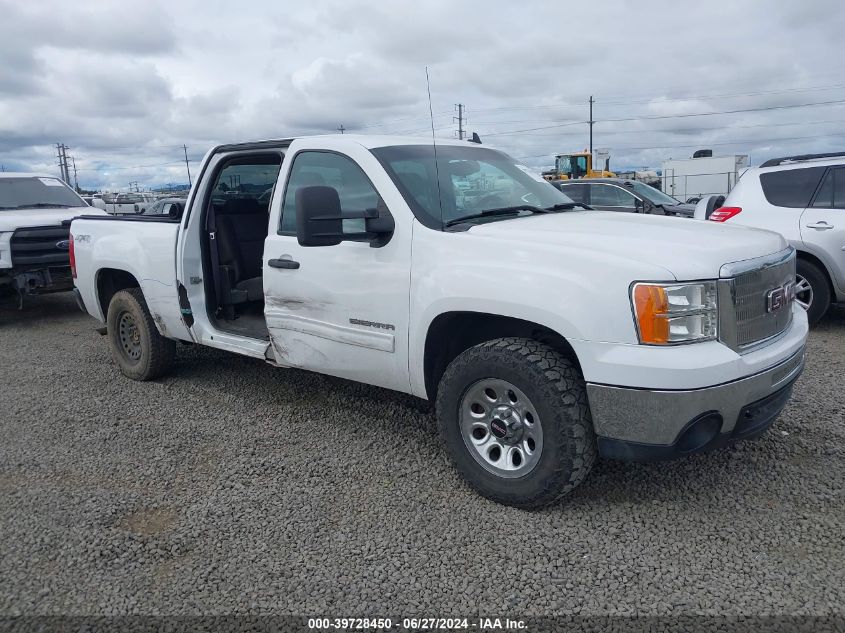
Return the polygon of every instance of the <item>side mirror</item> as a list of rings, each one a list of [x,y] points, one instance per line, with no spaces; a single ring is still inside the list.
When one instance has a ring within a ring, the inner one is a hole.
[[[320,185],[299,188],[295,195],[296,223],[297,240],[301,246],[331,246],[339,244],[343,241],[366,241],[373,247],[383,246],[390,238],[395,228],[395,223],[387,208],[380,204],[380,208],[346,213],[342,212],[338,192],[334,188]],[[343,233],[343,219],[365,219],[365,231],[356,233]]]
[[[637,213],[644,213],[645,211],[645,202],[642,200],[636,197],[635,202],[635,208]]]

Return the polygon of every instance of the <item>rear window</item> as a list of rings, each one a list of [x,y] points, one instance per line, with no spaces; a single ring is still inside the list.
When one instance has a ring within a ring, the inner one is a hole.
[[[794,208],[804,208],[808,205],[813,194],[818,186],[820,180],[825,171],[826,167],[811,167],[805,168],[761,173],[760,178],[763,192],[769,203],[776,206]]]

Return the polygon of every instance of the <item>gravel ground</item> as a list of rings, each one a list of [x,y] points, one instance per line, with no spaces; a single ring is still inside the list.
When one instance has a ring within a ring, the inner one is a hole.
[[[430,406],[411,397],[295,370],[276,370],[261,362],[211,350],[180,346],[176,372],[162,381],[141,384],[120,377],[91,318],[79,313],[69,294],[40,298],[19,313],[6,301],[0,309],[0,614],[181,614],[436,615],[516,612],[522,614],[843,614],[845,599],[845,311],[836,312],[811,334],[807,369],[788,408],[766,437],[707,455],[664,464],[639,465],[600,461],[586,483],[560,505],[535,513],[497,506],[470,491],[445,462]]]

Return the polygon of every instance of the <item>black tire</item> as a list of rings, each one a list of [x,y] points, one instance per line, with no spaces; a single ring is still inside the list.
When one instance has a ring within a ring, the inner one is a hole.
[[[501,338],[480,344],[463,352],[447,368],[440,382],[436,404],[441,438],[457,470],[480,494],[499,503],[528,509],[541,507],[554,502],[574,489],[586,478],[597,456],[596,442],[583,377],[573,362],[551,348],[535,340],[520,338]],[[509,381],[527,396],[540,418],[542,426],[543,443],[538,463],[525,475],[515,478],[501,477],[485,469],[470,452],[463,438],[460,427],[460,406],[464,395],[473,383],[490,378]]]
[[[830,286],[826,275],[818,266],[804,259],[798,259],[797,264],[797,274],[799,278],[804,278],[810,285],[812,292],[812,299],[807,310],[808,323],[811,327],[817,324],[822,317],[826,314],[830,306],[831,301]]]
[[[134,380],[145,381],[157,378],[168,372],[174,364],[175,352],[175,342],[160,335],[146,305],[141,288],[132,288],[116,292],[110,302],[107,315],[107,332],[113,358],[124,375]]]

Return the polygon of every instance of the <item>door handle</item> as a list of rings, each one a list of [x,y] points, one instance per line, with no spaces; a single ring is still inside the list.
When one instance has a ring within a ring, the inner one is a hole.
[[[300,267],[300,263],[291,259],[278,258],[276,259],[271,259],[268,261],[268,265],[273,268],[292,269],[297,269]]]
[[[808,228],[823,230],[833,229],[834,225],[829,224],[824,221],[820,221],[814,224],[809,224],[805,226]]]

